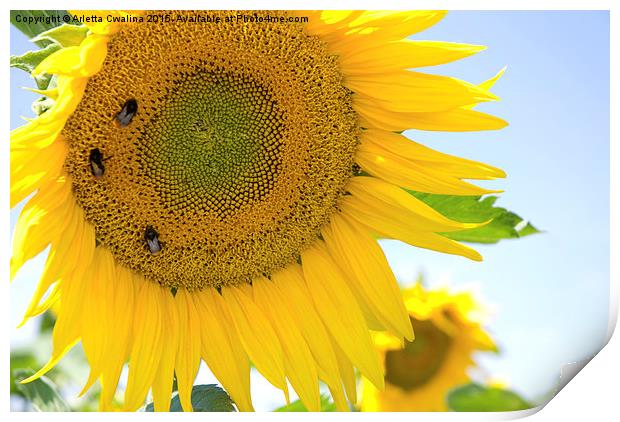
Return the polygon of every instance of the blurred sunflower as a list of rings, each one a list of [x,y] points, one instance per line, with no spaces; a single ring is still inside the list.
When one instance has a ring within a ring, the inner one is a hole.
[[[57,75],[57,87],[44,93],[56,99],[53,108],[11,133],[11,207],[30,196],[15,227],[11,268],[13,276],[25,262],[50,246],[45,270],[24,319],[40,314],[59,301],[51,359],[32,379],[46,372],[80,340],[91,368],[84,392],[98,380],[102,386],[100,409],[110,409],[124,363],[129,365],[123,409],[138,410],[151,389],[156,410],[167,410],[175,373],[183,409],[191,410],[190,393],[202,358],[242,410],[252,410],[249,382],[250,363],[288,397],[287,379],[309,410],[319,410],[319,378],[328,385],[338,409],[345,410],[356,397],[354,366],[381,390],[383,383],[382,369],[368,330],[387,330],[398,337],[413,340],[412,328],[396,282],[375,236],[398,239],[417,246],[480,260],[478,252],[438,234],[479,226],[448,220],[401,188],[441,194],[476,195],[490,192],[461,179],[491,179],[505,176],[498,168],[433,151],[396,133],[410,128],[455,131],[500,129],[505,121],[470,109],[475,103],[497,99],[485,89],[457,79],[405,70],[449,62],[481,51],[481,46],[404,39],[440,21],[445,12],[301,12],[309,23],[288,22],[289,12],[265,11],[286,23],[223,23],[230,12],[208,12],[223,19],[222,25],[179,23],[96,23],[81,44],[64,48],[43,60],[33,73]],[[200,12],[180,11],[172,16],[194,17]]]
[[[366,379],[363,379],[361,409],[368,412],[379,411],[448,411],[445,400],[448,391],[469,381],[467,369],[476,363],[472,359],[473,352],[482,351],[497,351],[493,340],[482,326],[484,311],[469,292],[451,293],[446,290],[424,290],[420,283],[402,292],[416,337],[414,341],[404,341],[390,334],[381,332],[374,334],[373,341],[380,352],[385,370],[385,388],[382,392]]]

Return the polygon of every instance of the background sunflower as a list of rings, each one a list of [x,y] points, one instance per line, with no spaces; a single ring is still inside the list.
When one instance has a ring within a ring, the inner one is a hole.
[[[468,373],[474,365],[474,353],[484,351],[497,351],[497,347],[483,325],[488,318],[482,304],[468,292],[455,293],[445,289],[427,290],[419,283],[403,290],[403,295],[417,338],[412,342],[402,342],[397,338],[381,333],[374,333],[374,344],[381,353],[385,374],[386,387],[383,391],[376,389],[365,378],[362,382],[361,410],[369,412],[409,411],[435,412],[448,410],[447,396],[452,389],[466,383],[470,380]]]

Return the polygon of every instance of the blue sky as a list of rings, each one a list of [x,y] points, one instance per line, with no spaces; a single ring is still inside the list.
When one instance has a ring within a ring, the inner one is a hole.
[[[421,250],[393,241],[381,242],[401,283],[410,283],[422,271],[429,286],[447,284],[459,288],[473,287],[494,311],[488,326],[503,352],[498,356],[480,357],[479,361],[488,374],[505,378],[511,386],[531,399],[543,394],[556,383],[562,365],[595,354],[602,346],[606,337],[609,301],[609,18],[608,12],[561,11],[557,12],[504,11],[498,12],[459,11],[450,13],[441,23],[412,38],[466,42],[488,46],[488,50],[462,61],[424,70],[458,77],[474,82],[482,82],[507,64],[509,70],[493,89],[503,100],[477,107],[509,120],[510,126],[500,131],[464,133],[407,132],[410,137],[442,151],[490,163],[506,170],[509,177],[486,185],[506,190],[496,204],[515,211],[546,232],[532,237],[477,248],[485,258],[484,263],[474,263],[462,258]],[[22,270],[11,288],[11,325],[16,326],[26,305],[43,262],[40,256]],[[11,69],[11,128],[21,125],[20,116],[31,116],[30,103],[36,96],[17,87],[34,85],[23,72]],[[25,37],[11,27],[11,54],[20,54],[32,48]],[[25,344],[36,325],[31,324],[12,334],[12,344]],[[18,213],[16,208],[11,214],[11,228]]]

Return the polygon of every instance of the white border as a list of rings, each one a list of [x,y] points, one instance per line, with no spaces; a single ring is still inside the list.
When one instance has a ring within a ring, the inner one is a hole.
[[[608,345],[541,412],[536,413],[537,409],[521,412],[497,414],[473,414],[451,413],[429,414],[388,414],[388,418],[426,420],[502,420],[518,418],[537,413],[532,418],[536,420],[580,419],[609,420],[611,415],[619,414],[617,406],[617,384],[620,377],[620,342],[617,335],[612,338],[618,315],[618,265],[614,258],[618,256],[618,196],[618,119],[611,118],[610,170],[611,174],[610,192],[611,198],[611,251],[610,316],[608,331]],[[237,0],[228,2],[183,1],[173,7],[190,9],[194,8],[227,9],[241,8],[288,9],[310,8],[319,9],[411,9],[488,10],[611,10],[611,86],[611,116],[619,116],[618,110],[619,88],[617,77],[620,71],[618,60],[620,34],[618,27],[620,14],[617,2],[613,0],[528,0],[499,2],[490,0],[398,1],[384,0],[380,2],[360,1],[310,1],[293,3],[282,1],[257,1],[250,3]],[[0,155],[0,209],[5,210],[1,228],[3,235],[0,244],[1,267],[0,298],[0,320],[9,321],[8,257],[9,253],[9,147],[8,140],[10,99],[6,98],[2,106],[3,114],[2,123],[4,135]],[[109,1],[76,1],[46,2],[25,0],[18,3],[3,4],[21,9],[114,9],[170,8],[171,2],[158,0],[128,2],[115,0]],[[9,366],[9,333],[4,322],[0,327],[0,339],[4,339],[0,348],[0,414],[6,420],[35,420],[43,415],[29,413],[8,413],[9,405],[8,376]],[[359,413],[355,414],[295,414],[299,418],[367,418],[384,417],[384,415]],[[8,7],[2,22],[5,42],[1,46],[4,58],[8,58],[9,28]],[[262,414],[210,414],[209,418],[235,418],[262,417]],[[3,75],[1,88],[5,94],[9,92],[9,66],[0,66]],[[77,420],[85,415],[73,414],[46,414],[45,418],[61,418],[65,420]],[[144,414],[132,414],[131,418],[172,418],[173,414]],[[108,414],[94,413],[87,416],[96,419],[112,417],[128,418],[127,414]],[[205,419],[205,415],[184,414],[177,417]],[[292,414],[269,414],[269,418],[289,418]]]

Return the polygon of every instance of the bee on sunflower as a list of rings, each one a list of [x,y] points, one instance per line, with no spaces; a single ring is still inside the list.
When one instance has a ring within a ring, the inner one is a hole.
[[[91,369],[83,391],[100,381],[100,409],[111,410],[123,366],[129,366],[122,410],[138,410],[151,390],[155,410],[168,410],[175,375],[183,410],[191,410],[191,390],[200,363],[203,359],[241,411],[251,411],[250,363],[288,398],[289,383],[309,410],[320,409],[319,380],[327,385],[339,411],[356,401],[355,367],[380,390],[384,384],[383,370],[368,329],[384,330],[403,340],[413,341],[411,319],[377,237],[397,239],[419,247],[481,260],[479,253],[441,234],[480,226],[450,220],[404,190],[455,195],[479,195],[491,192],[463,180],[504,178],[502,169],[437,152],[399,134],[406,129],[453,131],[493,130],[506,126],[504,120],[470,109],[477,103],[498,99],[483,86],[408,69],[446,63],[480,52],[481,46],[405,39],[439,22],[445,12],[267,11],[286,22],[277,24],[252,23],[207,25],[119,22],[86,23],[88,31],[81,43],[57,50],[39,64],[33,73],[55,75],[58,85],[44,93],[56,101],[48,111],[11,132],[11,207],[28,198],[15,228],[11,264],[12,278],[24,263],[49,247],[46,265],[24,321],[54,306],[57,311],[51,358],[28,382],[44,374],[80,341]],[[129,16],[128,12],[98,11],[99,15]],[[201,12],[167,12],[188,18]],[[229,12],[209,12],[224,18]]]

